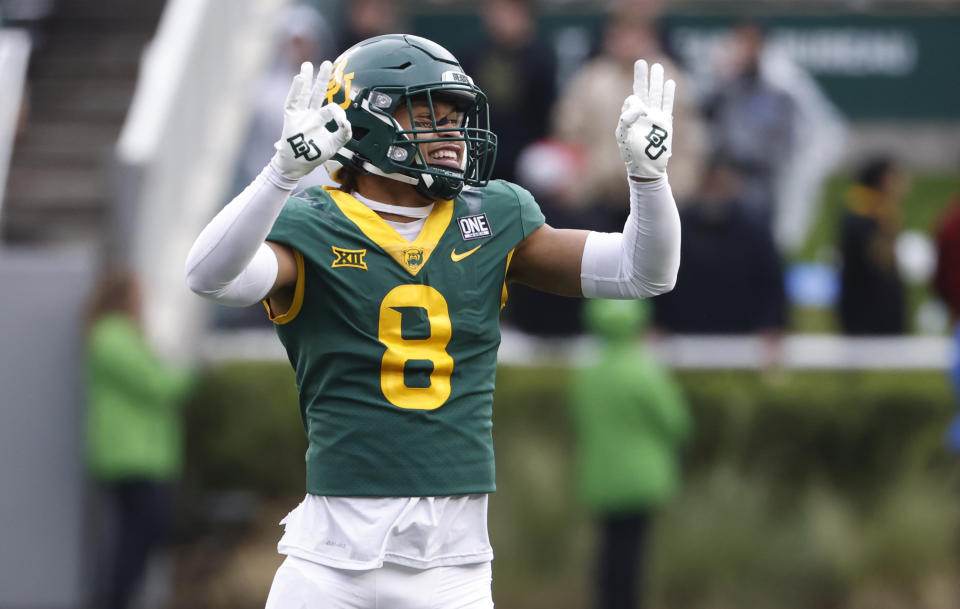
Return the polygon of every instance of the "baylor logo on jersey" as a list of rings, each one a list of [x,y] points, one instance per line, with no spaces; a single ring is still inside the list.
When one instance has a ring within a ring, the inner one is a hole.
[[[359,268],[367,271],[367,266],[365,261],[366,249],[352,250],[340,248],[332,246],[332,250],[336,257],[332,263],[332,268],[347,267]]]
[[[424,249],[419,247],[410,247],[401,250],[401,256],[403,261],[411,270],[415,270],[424,264]]]

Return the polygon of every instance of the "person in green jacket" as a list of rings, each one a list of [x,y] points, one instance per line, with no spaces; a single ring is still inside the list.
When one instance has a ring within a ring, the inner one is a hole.
[[[639,606],[645,549],[652,515],[677,492],[680,482],[678,449],[691,430],[691,418],[681,391],[669,374],[636,340],[649,318],[649,307],[645,301],[594,300],[587,302],[584,310],[585,326],[599,338],[599,354],[595,360],[578,370],[573,377],[569,404],[577,441],[576,476],[579,495],[586,506],[599,519],[602,531],[597,576],[598,609],[633,609]]]
[[[140,326],[140,291],[135,277],[126,271],[109,271],[103,278],[89,306],[85,362],[87,408],[85,420],[86,459],[88,470],[108,499],[116,525],[106,571],[104,606],[108,609],[120,609],[127,606],[142,576],[149,554],[169,536],[172,523],[172,486],[179,474],[182,460],[179,404],[191,386],[191,374],[170,368],[154,354],[144,338]]]

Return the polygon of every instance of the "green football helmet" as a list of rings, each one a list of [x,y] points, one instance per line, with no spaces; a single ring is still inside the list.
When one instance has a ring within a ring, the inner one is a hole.
[[[356,44],[337,58],[324,103],[335,103],[343,107],[351,124],[353,135],[326,166],[334,180],[340,167],[350,167],[366,174],[375,174],[412,185],[425,197],[435,199],[453,199],[465,185],[482,187],[489,181],[496,155],[497,138],[489,128],[489,115],[486,96],[463,71],[457,59],[443,47],[427,39],[410,35],[392,34],[375,37]],[[436,142],[465,142],[459,169],[452,168],[450,163],[431,163],[422,153],[419,144]],[[452,104],[460,123],[449,126],[449,120],[439,119],[434,112],[434,103],[439,101]],[[431,121],[414,120],[413,102],[424,102],[429,109]],[[405,106],[409,113],[411,129],[404,129],[394,116],[397,109]]]

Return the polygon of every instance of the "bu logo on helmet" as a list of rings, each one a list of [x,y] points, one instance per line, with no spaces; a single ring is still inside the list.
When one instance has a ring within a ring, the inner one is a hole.
[[[645,150],[646,155],[653,160],[658,159],[666,149],[664,143],[667,136],[667,131],[655,125],[653,125],[650,132],[645,137],[649,143]]]
[[[349,57],[343,55],[334,65],[332,76],[328,86],[325,98],[327,103],[340,105],[345,110],[348,108],[351,102],[350,94],[352,89],[351,82],[354,77],[355,71],[345,75],[344,73]],[[339,102],[335,101],[335,96],[343,90],[343,99]]]
[[[295,158],[303,157],[308,161],[313,161],[317,159],[321,156],[321,151],[313,139],[306,141],[302,132],[288,138],[287,139],[294,153]],[[316,153],[311,155],[311,149]]]

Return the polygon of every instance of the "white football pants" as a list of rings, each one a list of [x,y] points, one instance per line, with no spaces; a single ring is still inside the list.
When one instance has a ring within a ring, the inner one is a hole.
[[[355,570],[339,569],[288,556],[277,571],[266,603],[266,609],[493,609],[491,563],[417,569],[386,563],[381,568],[370,570]]]

